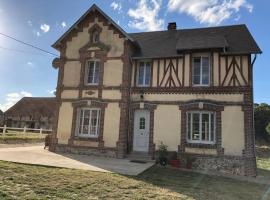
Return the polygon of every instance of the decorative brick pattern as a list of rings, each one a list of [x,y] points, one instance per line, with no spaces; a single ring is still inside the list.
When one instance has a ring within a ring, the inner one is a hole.
[[[116,145],[117,145],[117,157],[120,158],[124,158],[127,153],[127,145],[128,133],[129,127],[128,129],[129,115],[130,94],[131,78],[131,64],[130,62],[131,44],[127,39],[124,43],[123,65],[121,92],[121,103],[119,103],[120,109],[120,117],[119,134],[119,138]]]

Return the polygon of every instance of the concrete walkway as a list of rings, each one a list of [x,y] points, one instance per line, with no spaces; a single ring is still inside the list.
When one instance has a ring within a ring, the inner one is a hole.
[[[62,167],[67,168],[89,170],[93,171],[119,173],[126,175],[137,175],[154,165],[154,162],[142,163],[137,163],[131,162],[126,159],[120,159],[99,157],[93,156],[79,155],[73,154],[53,153],[43,149],[43,146],[38,146],[16,147],[11,147],[0,148],[0,160],[22,163],[29,164],[35,164],[49,166]]]

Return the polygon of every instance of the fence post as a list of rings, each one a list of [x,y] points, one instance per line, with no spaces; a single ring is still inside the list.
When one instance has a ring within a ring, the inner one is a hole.
[[[3,136],[5,136],[6,130],[6,125],[4,125],[3,132]]]
[[[26,136],[26,126],[24,126],[23,131],[24,136]]]
[[[42,135],[42,128],[40,128],[40,135]]]

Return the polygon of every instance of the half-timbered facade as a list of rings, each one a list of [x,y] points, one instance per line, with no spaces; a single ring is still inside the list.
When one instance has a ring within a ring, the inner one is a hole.
[[[94,5],[52,46],[60,51],[60,58],[56,58],[53,62],[53,66],[59,69],[57,92],[58,115],[54,128],[55,132],[50,150],[77,152],[88,154],[100,154],[121,158],[126,157],[135,152],[145,153],[153,160],[159,143],[163,142],[169,150],[177,152],[180,159],[187,155],[196,158],[193,165],[199,169],[210,169],[252,176],[256,175],[256,163],[254,151],[253,112],[253,93],[252,70],[256,55],[261,52],[245,25],[241,25],[195,29],[184,29],[176,30],[176,23],[170,23],[165,31],[133,33],[128,34],[98,7]]]

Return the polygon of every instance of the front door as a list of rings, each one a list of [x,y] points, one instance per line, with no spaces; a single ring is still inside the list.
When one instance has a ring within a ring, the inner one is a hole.
[[[149,142],[149,126],[150,116],[150,112],[146,110],[136,110],[134,116],[134,127],[133,146],[133,151],[135,151],[148,152]]]

